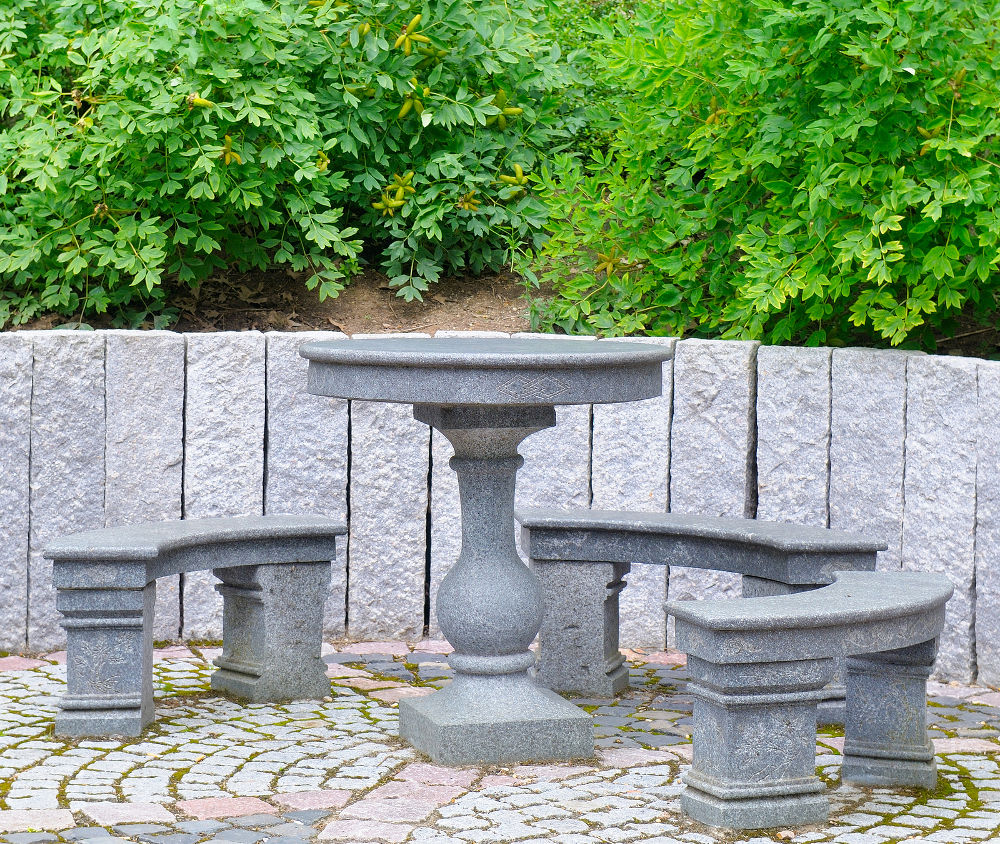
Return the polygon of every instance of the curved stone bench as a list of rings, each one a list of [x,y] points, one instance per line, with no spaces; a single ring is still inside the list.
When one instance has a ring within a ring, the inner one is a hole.
[[[330,686],[320,654],[324,603],[328,591],[336,537],[346,533],[344,524],[325,518],[301,516],[264,516],[185,520],[98,529],[63,537],[50,543],[44,553],[53,563],[53,580],[67,638],[67,689],[56,718],[56,733],[62,735],[138,735],[154,714],[152,687],[152,627],[156,578],[209,568],[222,582],[216,587],[223,597],[224,646],[211,687],[254,702],[329,696]]]
[[[646,513],[605,511],[525,509],[516,514],[522,526],[522,546],[542,584],[545,598],[545,615],[540,634],[539,681],[555,690],[612,696],[628,687],[628,670],[619,648],[619,596],[632,562],[683,566],[741,573],[744,597],[794,593],[831,583],[836,570],[874,570],[877,552],[886,548],[886,543],[830,529],[744,519],[717,518],[671,513]],[[844,686],[836,681],[828,691],[823,720],[842,721]]]
[[[819,822],[829,813],[822,782],[815,776],[816,708],[834,671],[834,657],[848,656],[845,737],[842,779],[867,785],[935,787],[936,775],[933,746],[926,729],[926,687],[952,586],[945,575],[910,572],[841,572],[832,585],[792,595],[731,600],[667,602],[666,609],[676,620],[677,648],[687,653],[694,703],[693,762],[680,803],[690,816],[709,825],[751,829]]]

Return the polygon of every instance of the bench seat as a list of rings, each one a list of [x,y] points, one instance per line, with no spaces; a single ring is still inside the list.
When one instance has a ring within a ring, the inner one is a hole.
[[[224,652],[216,659],[211,688],[254,702],[323,697],[331,692],[321,655],[323,613],[337,537],[347,533],[345,524],[324,517],[277,515],[169,521],[98,529],[62,537],[48,544],[44,555],[53,562],[53,581],[57,591],[57,606],[67,633],[67,689],[56,718],[56,733],[65,736],[138,735],[154,714],[152,688],[152,624],[156,578],[198,570],[211,570],[221,582],[216,587],[223,597]]]
[[[523,509],[516,514],[522,528],[522,547],[541,582],[545,600],[545,615],[540,634],[539,681],[556,691],[612,696],[627,688],[627,667],[619,648],[619,596],[632,563],[675,565],[742,574],[744,597],[797,593],[833,582],[834,571],[874,570],[878,551],[886,549],[886,542],[831,529],[745,519],[719,518],[683,514],[577,510]],[[824,721],[841,721],[843,716],[843,685],[836,674],[822,711]]]
[[[687,653],[694,704],[694,756],[681,800],[682,808],[695,819],[711,825],[747,829],[788,826],[825,820],[829,810],[822,783],[815,775],[816,706],[834,672],[834,658],[846,657],[846,718],[842,779],[866,785],[934,787],[937,779],[933,748],[926,726],[926,687],[953,587],[945,575],[910,572],[838,572],[833,584],[798,594],[730,600],[667,602],[666,610],[676,621],[677,648]]]

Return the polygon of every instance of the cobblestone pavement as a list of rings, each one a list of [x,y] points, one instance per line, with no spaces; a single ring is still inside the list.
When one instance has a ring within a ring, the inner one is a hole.
[[[829,824],[753,834],[726,833],[693,822],[679,813],[680,776],[690,760],[690,704],[682,655],[632,652],[631,691],[618,700],[575,699],[593,715],[599,753],[595,763],[447,769],[424,762],[397,738],[397,700],[431,692],[449,679],[445,642],[365,643],[325,648],[333,690],[327,701],[245,706],[209,693],[208,681],[218,649],[174,647],[156,651],[157,720],[139,740],[70,741],[53,738],[54,705],[64,686],[65,668],[61,653],[38,659],[0,657],[0,840],[13,844],[61,842],[80,844],[306,844],[313,841],[482,844],[505,842],[690,844],[790,842],[1000,842],[1000,693],[980,688],[931,684],[930,715],[939,760],[940,784],[935,793],[850,787],[839,783],[841,737],[834,731],[822,732],[817,742],[817,770],[828,786],[833,808]]]

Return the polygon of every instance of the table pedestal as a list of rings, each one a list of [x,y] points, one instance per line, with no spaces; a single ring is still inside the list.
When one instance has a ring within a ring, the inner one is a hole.
[[[414,405],[414,416],[445,434],[456,450],[450,464],[459,476],[463,546],[458,560],[442,581],[438,595],[438,619],[442,632],[455,649],[448,661],[457,674],[451,684],[429,696],[399,702],[400,736],[440,764],[509,763],[579,758],[593,756],[593,732],[591,716],[538,684],[527,674],[535,660],[529,648],[541,625],[544,599],[537,578],[518,558],[514,538],[514,499],[516,474],[523,461],[516,448],[526,436],[555,424],[555,412],[552,406],[456,406]]]

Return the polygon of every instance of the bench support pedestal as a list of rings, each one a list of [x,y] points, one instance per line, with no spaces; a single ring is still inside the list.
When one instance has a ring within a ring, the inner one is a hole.
[[[459,558],[442,581],[438,594],[438,619],[442,632],[455,649],[448,661],[457,674],[451,685],[426,697],[405,699],[399,703],[399,735],[440,764],[511,763],[593,757],[593,729],[590,715],[535,682],[528,672],[536,660],[529,648],[542,622],[543,600],[538,578],[519,560],[513,539],[515,476],[523,461],[516,446],[531,433],[556,424],[552,407],[433,407],[416,405],[414,417],[439,429],[452,443],[456,452],[450,463],[458,475],[462,514],[462,548]]]
[[[628,688],[629,681],[628,666],[619,649],[619,594],[626,586],[624,578],[631,568],[629,563],[556,561],[533,562],[532,569],[539,578],[545,598],[545,614],[540,632],[541,647],[537,678],[541,684],[556,691],[572,691],[598,697],[613,697]]]
[[[321,653],[324,596],[328,593],[331,575],[331,563],[321,562],[229,567],[213,570],[222,582],[215,587],[223,596],[224,653],[213,661],[218,669],[211,677],[211,688],[251,702],[268,702],[297,699],[320,699],[331,694],[331,687]]]
[[[926,720],[926,682],[931,672],[936,652],[936,639],[915,646],[859,657],[850,657],[847,661],[847,714],[842,772],[842,780],[870,786],[910,786],[930,789],[936,787],[937,775],[933,744],[928,734]]]
[[[57,607],[63,616],[61,623],[67,634],[67,692],[61,701],[55,724],[55,734],[63,736],[138,736],[154,715],[152,684],[152,627],[155,598],[155,582],[138,589],[60,589],[57,596]]]
[[[686,788],[681,797],[682,809],[691,817],[706,824],[746,830],[820,822],[828,816],[828,803],[822,782],[815,776],[816,706],[832,673],[832,659],[805,660],[793,662],[719,665],[691,656],[687,662],[692,678],[695,729],[692,768],[685,777]]]

